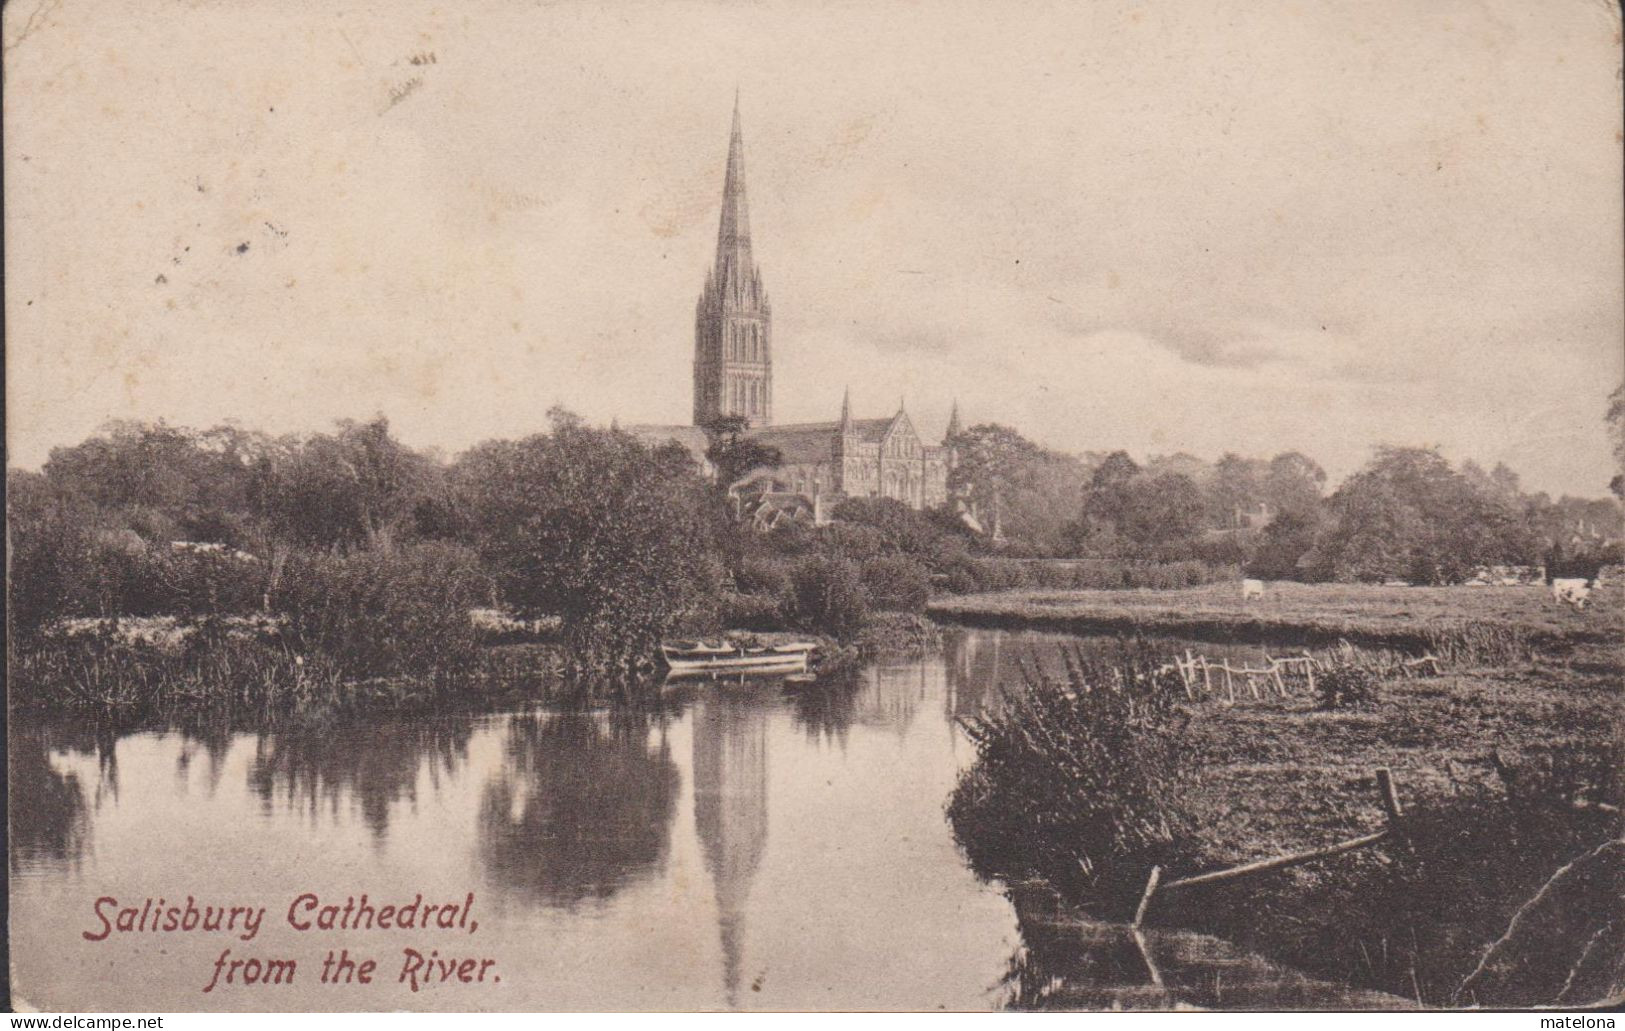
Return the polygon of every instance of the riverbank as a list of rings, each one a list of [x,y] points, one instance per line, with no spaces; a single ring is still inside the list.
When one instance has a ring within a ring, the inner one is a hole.
[[[659,695],[666,671],[655,653],[634,669],[606,672],[582,667],[563,640],[555,620],[518,621],[489,610],[475,610],[458,649],[427,664],[416,651],[384,672],[345,668],[345,648],[319,647],[332,642],[301,642],[288,633],[287,620],[267,616],[190,619],[171,616],[74,620],[12,640],[9,650],[12,709],[20,712],[82,714],[124,726],[169,720],[222,719],[234,725],[267,725],[273,722],[323,720],[356,712],[436,712],[487,709],[521,701],[547,701],[648,703]],[[822,674],[850,667],[878,654],[921,655],[941,646],[938,625],[914,613],[871,612],[851,641],[809,631],[721,631],[714,635],[769,645],[812,641],[812,672]]]
[[[1210,933],[1318,977],[1432,1006],[1585,1004],[1625,989],[1612,959],[1625,953],[1625,914],[1620,871],[1594,859],[1557,878],[1558,871],[1624,833],[1619,722],[1625,667],[1616,647],[1570,633],[1561,648],[1518,661],[1450,666],[1442,676],[1385,679],[1369,704],[1328,710],[1301,684],[1292,695],[1247,698],[1234,705],[1188,701],[1173,681],[1177,705],[1165,725],[1171,770],[1155,770],[1160,798],[1125,797],[1115,825],[1167,818],[1167,833],[1137,854],[1113,853],[1073,837],[1086,824],[1067,824],[1101,785],[1123,784],[1135,770],[1113,765],[1104,772],[1067,767],[1095,738],[1062,713],[1073,703],[1053,701],[1061,681],[1043,682],[1051,706],[1024,709],[1015,751],[1002,750],[973,786],[956,829],[979,868],[1009,882],[1040,874],[1071,903],[1110,920],[1128,917],[1153,862],[1164,866],[1164,880],[1319,847],[1381,829],[1386,819],[1373,773],[1378,767],[1392,770],[1405,811],[1405,836],[1367,849],[1218,886],[1161,892],[1152,899],[1145,926]],[[1087,884],[1067,858],[1075,848],[1094,859],[1096,878]],[[1059,762],[1046,755],[1047,742],[1059,740]],[[1141,739],[1125,733],[1119,756]],[[1011,764],[1028,767],[1012,781]],[[1512,918],[1529,905],[1517,929]]]
[[[1245,641],[1323,645],[1345,639],[1359,645],[1425,650],[1466,630],[1499,633],[1535,648],[1549,649],[1583,642],[1604,643],[1619,640],[1625,606],[1625,587],[1615,584],[1593,593],[1593,601],[1584,612],[1556,602],[1547,589],[1537,585],[1498,587],[1397,587],[1376,585],[1270,582],[1262,598],[1245,599],[1237,582],[1176,590],[1011,591],[940,598],[928,603],[927,614],[941,621],[996,628],[1046,630],[1078,634],[1115,633],[1174,636],[1220,642]]]
[[[1563,659],[1539,658],[1523,666],[1469,669],[1423,679],[1385,681],[1380,702],[1358,708],[1324,711],[1308,696],[1204,708],[1191,723],[1192,807],[1204,827],[1205,867],[1220,867],[1323,845],[1367,833],[1386,824],[1373,773],[1380,766],[1392,770],[1406,811],[1407,839],[1232,885],[1170,893],[1153,901],[1150,920],[1208,930],[1319,973],[1437,1005],[1531,1005],[1593,1002],[1619,987],[1584,954],[1595,935],[1607,939],[1609,955],[1620,955],[1622,906],[1617,883],[1591,883],[1559,912],[1556,941],[1544,941],[1554,928],[1521,927],[1497,959],[1495,976],[1466,983],[1487,948],[1508,932],[1513,916],[1567,863],[1621,833],[1620,660],[1614,646],[1582,645]]]

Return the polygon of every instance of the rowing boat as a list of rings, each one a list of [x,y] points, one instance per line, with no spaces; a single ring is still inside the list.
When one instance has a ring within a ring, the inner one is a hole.
[[[736,644],[715,645],[704,642],[661,644],[662,657],[672,673],[748,672],[759,673],[793,673],[806,671],[810,653],[817,648],[815,644],[798,642],[771,646],[751,647]]]

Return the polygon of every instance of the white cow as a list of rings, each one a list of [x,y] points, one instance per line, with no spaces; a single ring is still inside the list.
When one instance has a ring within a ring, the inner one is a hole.
[[[1242,596],[1244,601],[1254,598],[1263,598],[1265,591],[1264,581],[1258,579],[1242,579]]]
[[[1573,605],[1577,609],[1583,609],[1586,605],[1591,588],[1585,578],[1554,578],[1551,585],[1552,595],[1556,601]]]

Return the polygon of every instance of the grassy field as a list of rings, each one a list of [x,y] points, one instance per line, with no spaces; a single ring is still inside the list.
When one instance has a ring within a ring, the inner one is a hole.
[[[1170,878],[1322,846],[1380,829],[1385,820],[1374,773],[1384,767],[1395,775],[1409,828],[1406,839],[1225,885],[1169,892],[1155,899],[1149,923],[1213,933],[1329,980],[1388,992],[1427,1006],[1575,1004],[1625,989],[1625,867],[1614,853],[1581,862],[1596,849],[1623,848],[1625,653],[1620,649],[1624,592],[1615,587],[1596,593],[1585,612],[1558,605],[1541,587],[1445,588],[1272,584],[1265,599],[1244,602],[1236,584],[1172,591],[1017,592],[948,599],[931,606],[937,618],[1050,630],[1134,632],[1223,641],[1336,640],[1393,647],[1436,647],[1454,638],[1511,637],[1518,649],[1457,649],[1442,675],[1384,680],[1376,702],[1330,710],[1300,685],[1294,695],[1190,703],[1180,746],[1186,772],[1177,807],[1192,820]]]
[[[1159,918],[1214,930],[1330,974],[1441,1006],[1476,1001],[1509,1004],[1551,1003],[1579,965],[1586,938],[1612,927],[1609,947],[1616,949],[1625,908],[1616,883],[1591,885],[1580,912],[1542,914],[1560,925],[1561,946],[1514,940],[1466,996],[1455,996],[1486,947],[1507,931],[1515,913],[1568,861],[1621,833],[1621,660],[1614,645],[1580,644],[1560,658],[1542,657],[1516,666],[1452,671],[1443,676],[1385,682],[1380,702],[1352,709],[1323,710],[1308,696],[1201,707],[1190,728],[1194,778],[1189,802],[1203,816],[1206,851],[1218,866],[1331,843],[1381,827],[1385,821],[1373,774],[1378,766],[1392,769],[1415,836],[1407,852],[1388,845],[1261,878],[1253,884],[1169,896]],[[1594,991],[1596,974],[1579,980]]]
[[[1156,633],[1211,640],[1286,639],[1323,643],[1345,638],[1359,644],[1425,648],[1438,634],[1474,624],[1511,628],[1537,643],[1618,641],[1625,623],[1625,587],[1613,585],[1594,592],[1592,602],[1584,612],[1556,602],[1545,587],[1394,587],[1374,585],[1271,582],[1262,599],[1243,600],[1239,583],[1230,583],[1176,590],[1021,591],[967,595],[932,600],[927,611],[936,618],[971,624],[1078,632],[1102,631]]]

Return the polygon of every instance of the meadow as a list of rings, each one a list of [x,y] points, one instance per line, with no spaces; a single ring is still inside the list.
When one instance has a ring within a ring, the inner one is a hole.
[[[1268,583],[1263,598],[1244,599],[1239,583],[1230,582],[1173,590],[1029,590],[963,595],[932,600],[927,613],[939,619],[970,624],[1087,633],[1100,631],[1173,635],[1210,640],[1298,640],[1327,644],[1343,637],[1357,644],[1426,649],[1442,635],[1472,627],[1500,629],[1540,645],[1567,642],[1618,640],[1625,611],[1625,585],[1611,584],[1595,591],[1585,611],[1558,603],[1543,586],[1398,586],[1277,581]]]
[[[1625,871],[1618,862],[1625,791],[1620,702],[1625,681],[1620,588],[1597,591],[1583,612],[1559,605],[1540,587],[1449,588],[1272,584],[1264,600],[1243,601],[1237,583],[1176,591],[1016,592],[934,602],[937,618],[1075,631],[1104,629],[1266,643],[1344,639],[1396,648],[1427,648],[1442,656],[1441,673],[1381,677],[1363,702],[1334,704],[1300,684],[1289,693],[1192,700],[1167,673],[1146,675],[1168,657],[1149,644],[1133,665],[1092,666],[1082,657],[1064,672],[1029,676],[1003,712],[983,722],[978,762],[950,809],[962,842],[983,871],[1013,883],[1036,875],[1086,912],[1119,919],[1132,910],[1153,862],[1173,878],[1329,845],[1386,825],[1374,771],[1391,770],[1404,808],[1404,835],[1380,846],[1238,881],[1159,895],[1148,922],[1218,935],[1330,980],[1389,993],[1425,1006],[1576,1004],[1596,1000],[1625,988],[1617,957],[1625,954]],[[1127,684],[1141,697],[1119,713],[1107,702]]]

